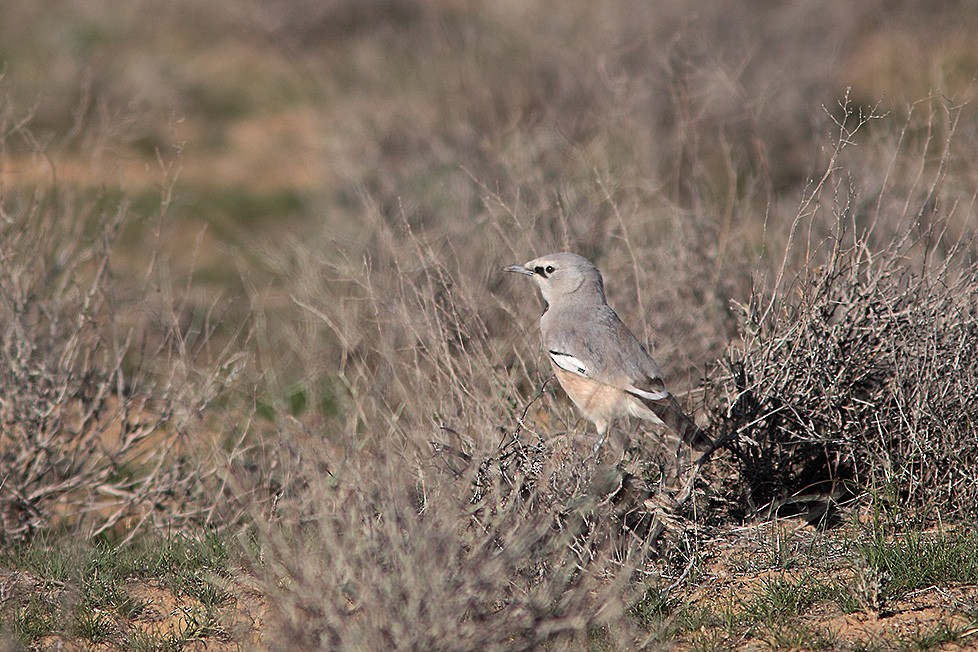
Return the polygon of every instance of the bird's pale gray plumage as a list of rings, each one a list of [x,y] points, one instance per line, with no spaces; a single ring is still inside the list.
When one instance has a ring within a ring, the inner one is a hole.
[[[591,262],[576,254],[564,252],[542,256],[521,265],[508,266],[505,270],[533,277],[548,306],[540,321],[543,342],[559,382],[572,400],[588,419],[595,423],[602,441],[613,419],[632,416],[667,425],[678,434],[683,442],[699,450],[708,450],[713,442],[684,412],[666,387],[659,367],[606,301],[601,274]]]

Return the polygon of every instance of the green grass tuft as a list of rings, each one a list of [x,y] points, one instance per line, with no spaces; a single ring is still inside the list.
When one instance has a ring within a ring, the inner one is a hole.
[[[828,587],[807,574],[797,579],[783,574],[772,578],[762,580],[757,591],[745,602],[745,612],[758,621],[770,625],[784,618],[800,615],[810,607],[830,595]]]
[[[911,591],[935,585],[965,584],[978,582],[978,535],[967,532],[945,532],[938,534],[911,532],[895,538],[886,538],[881,531],[876,531],[870,539],[857,547],[857,551],[866,564],[883,577],[883,597],[888,598],[898,598]]]

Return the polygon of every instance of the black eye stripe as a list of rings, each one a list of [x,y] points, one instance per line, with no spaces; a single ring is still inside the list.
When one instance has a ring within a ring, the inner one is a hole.
[[[544,276],[546,275],[542,266],[537,266],[534,268],[534,272],[539,275]]]

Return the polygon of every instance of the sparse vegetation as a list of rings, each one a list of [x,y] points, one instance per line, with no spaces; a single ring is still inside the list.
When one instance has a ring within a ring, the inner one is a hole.
[[[89,542],[61,536],[54,540],[41,539],[8,547],[3,553],[0,580],[4,598],[0,608],[0,629],[20,643],[32,647],[43,647],[55,640],[79,639],[90,644],[107,643],[129,650],[131,646],[153,649],[180,649],[192,640],[223,635],[230,619],[222,610],[236,599],[228,592],[233,559],[217,533],[195,538],[183,535],[164,537],[145,535],[124,546],[101,538]]]
[[[973,532],[943,533],[929,536],[915,530],[890,539],[877,531],[871,538],[860,545],[858,550],[866,565],[875,570],[879,577],[884,578],[882,595],[884,599],[901,597],[908,592],[934,586],[958,583],[971,584],[978,582],[978,539]]]
[[[927,649],[973,644],[978,633],[978,544],[972,532],[978,509],[978,244],[974,33],[978,28],[974,2],[876,5],[567,1],[560,9],[531,3],[436,0],[177,2],[59,2],[49,11],[13,0],[0,13],[0,647],[154,650],[295,649]],[[502,276],[501,266],[565,248],[592,257],[604,272],[610,302],[650,345],[692,414],[725,444],[700,473],[692,500],[680,508],[664,498],[650,434],[622,422],[633,446],[591,456],[591,438],[554,382],[538,344],[539,299]]]

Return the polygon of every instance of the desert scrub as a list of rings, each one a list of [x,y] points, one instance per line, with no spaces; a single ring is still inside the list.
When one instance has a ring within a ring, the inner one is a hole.
[[[650,543],[637,528],[629,528],[608,496],[584,491],[591,474],[566,439],[548,443],[536,430],[518,426],[529,404],[506,398],[513,380],[505,373],[480,313],[497,299],[477,288],[475,278],[457,279],[425,240],[407,231],[376,253],[390,273],[302,258],[294,299],[304,328],[276,333],[286,341],[307,342],[305,364],[328,366],[335,346],[341,363],[335,373],[344,389],[339,414],[322,413],[314,404],[292,416],[287,408],[264,411],[269,422],[256,422],[251,437],[268,442],[283,441],[275,460],[281,490],[270,513],[255,514],[258,546],[255,569],[272,598],[275,645],[305,649],[537,649],[543,644],[579,646],[598,628],[617,622],[632,597],[631,574],[643,568]],[[324,287],[347,294],[328,302]],[[334,282],[328,285],[308,280],[328,273]]]
[[[869,489],[884,503],[933,514],[973,516],[978,502],[978,448],[974,435],[978,414],[978,271],[974,251],[976,232],[961,215],[973,214],[973,207],[961,202],[961,190],[945,186],[945,172],[960,156],[951,147],[955,123],[953,110],[942,143],[902,141],[886,173],[891,188],[862,169],[858,173],[848,168],[847,148],[870,118],[844,103],[835,121],[839,131],[838,144],[822,179],[807,193],[794,225],[782,268],[770,289],[757,288],[742,306],[741,338],[729,347],[720,386],[717,427],[729,437],[751,501],[774,509],[812,497],[818,500]],[[878,194],[862,197],[861,180]],[[904,174],[915,160],[919,170],[914,177]],[[937,164],[928,164],[929,154],[938,151]]]
[[[235,367],[219,354],[209,355],[210,317],[180,314],[184,307],[152,258],[137,279],[115,268],[116,240],[122,225],[137,219],[124,198],[108,201],[103,195],[59,181],[55,170],[47,183],[14,189],[2,197],[0,230],[0,540],[16,540],[53,527],[76,527],[88,537],[122,525],[131,530],[143,522],[166,521],[170,515],[163,507],[180,504],[207,473],[183,457],[186,430],[232,376]],[[7,139],[23,138],[31,142],[25,118],[17,128],[3,129]],[[201,513],[195,506],[184,514]]]

